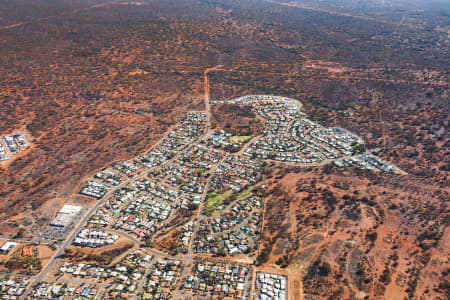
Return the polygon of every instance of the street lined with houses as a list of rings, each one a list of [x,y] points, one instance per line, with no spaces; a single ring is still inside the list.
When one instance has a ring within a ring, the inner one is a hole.
[[[363,139],[341,128],[326,128],[308,119],[297,100],[276,96],[252,95],[226,101],[209,101],[209,94],[205,94],[206,111],[187,112],[170,131],[149,151],[134,158],[111,164],[87,178],[78,191],[80,195],[97,199],[92,208],[66,204],[46,228],[42,238],[58,242],[57,250],[39,274],[24,281],[0,281],[2,288],[0,295],[12,299],[19,297],[35,299],[65,295],[78,299],[115,299],[131,297],[135,299],[193,299],[197,297],[240,299],[288,299],[287,278],[285,274],[264,274],[253,264],[259,247],[266,199],[257,192],[264,179],[262,171],[268,163],[283,163],[311,166],[332,162],[338,167],[355,167],[384,172],[398,172],[397,168],[366,151]],[[267,122],[261,135],[241,138],[223,131],[210,129],[210,105],[245,104]],[[249,261],[248,265],[239,264],[243,257]],[[217,260],[218,255],[227,261]]]

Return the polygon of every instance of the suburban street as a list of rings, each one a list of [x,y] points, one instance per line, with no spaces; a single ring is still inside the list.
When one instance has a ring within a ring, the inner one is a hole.
[[[233,154],[218,148],[213,139],[220,135],[211,133],[210,85],[208,73],[221,67],[217,66],[204,70],[204,103],[206,111],[190,112],[188,119],[175,126],[148,151],[155,149],[155,155],[160,155],[162,150],[167,153],[152,161],[123,180],[112,177],[114,183],[83,215],[63,242],[56,245],[57,249],[39,274],[33,277],[24,294],[25,298],[30,295],[32,288],[41,281],[57,279],[49,275],[58,260],[72,244],[100,208],[109,215],[102,229],[105,235],[121,236],[136,244],[130,249],[139,249],[152,256],[151,267],[160,259],[176,260],[183,263],[183,267],[178,266],[178,275],[172,286],[173,300],[186,297],[184,286],[196,258],[209,260],[213,263],[240,266],[247,265],[249,270],[244,281],[246,288],[241,291],[253,299],[253,288],[256,272],[250,261],[232,257],[236,254],[248,254],[247,249],[257,249],[258,233],[264,223],[264,199],[256,197],[252,190],[261,184],[261,169],[266,161],[282,161],[287,165],[300,166],[321,165],[339,161],[367,166],[366,161],[377,163],[371,156],[358,161],[351,152],[349,142],[362,140],[342,129],[325,129],[318,124],[304,118],[299,105],[289,98],[266,96],[246,96],[223,103],[251,105],[261,117],[272,121],[261,135],[251,137]],[[159,227],[172,222],[177,215],[173,208],[179,208],[181,199],[198,199],[198,205],[190,220],[197,220],[188,226],[189,234],[183,242],[184,255],[170,255],[143,243],[143,237],[152,236]],[[107,289],[112,285],[78,278],[59,278],[56,280],[72,284],[95,285]],[[137,299],[151,270],[147,268],[134,289],[133,298]],[[153,215],[151,222],[127,224],[128,220],[146,221],[149,215],[148,207],[158,212],[165,211],[164,215]],[[101,171],[94,176],[103,181],[104,174],[114,174],[113,171]],[[131,250],[118,254],[117,260],[122,260]],[[159,219],[156,227],[152,228],[155,219]],[[379,168],[387,168],[385,164],[379,163]],[[268,157],[267,153],[271,148],[273,153]],[[38,242],[44,241],[41,237],[34,240]],[[150,230],[142,234],[141,228]],[[232,196],[231,202],[223,201]],[[218,259],[219,254],[227,257]],[[211,209],[217,215],[211,216]],[[215,195],[208,198],[209,192]],[[277,157],[276,152],[284,154]],[[122,195],[128,196],[122,201]],[[208,214],[203,213],[208,208]]]
[[[64,254],[65,249],[71,246],[74,240],[87,223],[87,222],[96,211],[100,207],[117,191],[137,179],[143,177],[140,173],[123,182],[109,191],[98,201],[88,211],[75,227],[68,237],[62,244],[57,246],[57,250],[55,253],[38,275],[34,276],[23,295],[25,299],[30,293],[33,286],[44,279],[52,268],[59,257]],[[206,113],[206,126],[204,134],[191,146],[197,145],[208,134],[210,127],[211,119],[209,97],[209,86],[208,71],[216,69],[216,67],[205,70],[204,75],[205,79],[205,91],[204,98]],[[190,246],[189,253],[186,257],[171,257],[171,258],[183,260],[186,262],[185,267],[185,272],[192,261],[192,246]],[[130,239],[139,245],[141,245],[140,241],[132,236],[121,231],[112,230],[108,230],[123,235]],[[147,247],[147,251],[156,257],[170,257],[170,256]],[[162,164],[168,164],[175,161],[179,156],[187,150],[186,148],[171,159]],[[202,196],[202,201],[206,197],[207,191],[207,185]],[[199,216],[201,213],[201,206],[198,213]],[[160,143],[158,142],[152,147],[155,147]],[[152,168],[146,172],[151,172]],[[160,165],[154,168],[162,167]]]

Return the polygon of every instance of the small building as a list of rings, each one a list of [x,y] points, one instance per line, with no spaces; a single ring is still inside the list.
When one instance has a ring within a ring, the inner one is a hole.
[[[0,248],[0,253],[5,254],[6,254],[16,246],[17,244],[16,242],[8,241],[4,243]]]

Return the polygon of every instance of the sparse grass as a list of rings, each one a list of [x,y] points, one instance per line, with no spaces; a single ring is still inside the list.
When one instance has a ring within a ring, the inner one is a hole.
[[[238,199],[236,200],[240,200],[248,197],[252,195],[252,194],[251,190],[245,190],[238,194],[236,198]]]
[[[250,136],[232,136],[230,139],[232,143],[237,144],[243,144],[249,141],[252,137]]]
[[[226,199],[230,197],[233,193],[232,191],[227,191],[221,194],[218,194],[214,192],[208,194],[207,202],[204,209],[204,214],[207,215],[212,215],[215,211],[217,206],[221,205],[224,201]]]
[[[209,174],[210,172],[211,171],[205,168],[198,168],[197,167],[196,172],[203,176],[205,176]]]
[[[216,216],[222,213],[228,205],[229,203],[224,204],[224,202],[228,199],[233,195],[233,191],[228,191],[221,194],[217,194],[216,192],[212,192],[208,194],[207,204],[206,205],[204,210],[204,214],[210,216]],[[248,197],[252,195],[252,193],[251,189],[248,189],[236,195],[235,200],[240,200]],[[216,207],[223,204],[225,206],[223,209],[217,210]]]
[[[17,253],[6,262],[5,265],[10,271],[15,271],[24,272],[28,274],[34,273],[40,271],[41,269],[41,263],[39,259],[37,257],[33,256],[24,256],[19,253]]]

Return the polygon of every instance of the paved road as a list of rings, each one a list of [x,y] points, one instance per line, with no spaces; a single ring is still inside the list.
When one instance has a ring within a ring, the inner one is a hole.
[[[141,291],[143,287],[147,277],[149,274],[152,266],[156,261],[159,257],[154,256],[147,270],[146,270],[144,275],[135,292],[133,299],[136,300],[138,299],[139,294]]]
[[[149,247],[145,247],[145,250],[155,256],[171,258],[179,260],[186,260],[189,258],[182,256],[173,256],[171,255]],[[141,241],[135,237],[125,232],[113,229],[105,229],[105,231],[114,233],[119,234],[128,238],[132,240],[140,246],[143,245]]]
[[[78,235],[92,215],[96,212],[98,208],[106,202],[116,191],[142,176],[142,173],[146,172],[148,173],[155,168],[151,168],[151,169],[140,173],[116,186],[104,195],[88,212],[81,220],[69,236],[57,250],[53,256],[37,276],[33,277],[31,282],[23,296],[24,298],[29,295],[34,285],[43,280],[51,269],[58,258],[63,254],[65,249],[69,247]],[[205,69],[205,96],[204,98],[205,102],[206,122],[205,130],[202,136],[199,137],[196,142],[191,145],[192,146],[199,144],[207,135],[210,129],[211,119],[209,95],[209,85],[208,72],[217,68],[217,67]],[[189,255],[185,257],[171,256],[157,251],[153,249],[146,249],[155,256],[162,256],[184,260],[186,263],[185,270],[192,261],[192,247],[190,247]],[[137,243],[139,246],[142,243],[137,239],[120,231],[115,231],[110,229],[110,231],[119,233],[126,236]],[[162,165],[172,162],[190,147],[186,147],[171,159],[163,163]],[[207,186],[205,186],[205,190],[203,194],[202,201],[206,196],[207,190]],[[152,148],[156,147],[164,138],[166,136],[163,136],[158,143],[155,144]],[[201,207],[199,211],[201,212]]]
[[[82,219],[75,228],[70,235],[68,239],[66,239],[53,256],[49,261],[46,266],[32,281],[25,292],[24,297],[28,296],[31,291],[32,287],[37,283],[43,280],[46,275],[51,269],[58,258],[63,254],[65,249],[69,247],[78,235],[92,215],[96,212],[98,208],[102,205],[118,190],[123,187],[127,186],[130,182],[134,181],[142,176],[142,172],[135,176],[123,182],[119,185],[115,187],[104,195],[88,212]],[[175,161],[181,154],[189,148],[189,146],[181,151],[171,159],[163,163],[162,165]],[[129,235],[126,236],[136,241],[140,246],[141,242],[135,238]],[[183,258],[173,257],[177,259],[191,260],[189,257]],[[202,137],[206,136],[209,127],[207,127]],[[146,172],[148,173],[155,169],[153,168],[149,170]],[[194,145],[198,144],[201,140],[199,139]],[[150,252],[156,252],[152,248]],[[117,233],[124,234],[123,232],[119,232]],[[162,253],[158,253],[158,255],[162,255]],[[158,166],[154,168],[160,167],[162,166]]]
[[[115,192],[121,188],[127,186],[131,182],[143,176],[146,171],[144,170],[113,188],[102,197],[88,212],[78,223],[75,228],[70,235],[68,239],[67,238],[59,248],[58,246],[56,252],[43,269],[31,282],[24,294],[24,298],[29,295],[33,286],[37,283],[41,281],[51,269],[58,258],[63,254],[65,249],[69,247],[90,218],[97,210],[100,206],[104,204]],[[164,139],[166,135],[164,135],[159,142],[154,145],[152,149],[158,145]],[[176,156],[167,162],[167,163],[178,157]],[[147,171],[147,175],[149,172],[155,168],[152,168]]]
[[[104,289],[102,290],[98,293],[94,299],[95,300],[102,300],[106,298],[103,296],[105,294],[106,290]]]
[[[104,288],[108,288],[111,284],[110,283],[106,283],[88,280],[82,279],[73,278],[69,278],[55,277],[45,276],[44,279],[46,281],[54,281],[67,283],[80,285],[96,285]]]
[[[177,290],[173,298],[174,300],[178,299],[183,296],[181,293],[181,289],[183,282],[187,275],[193,261],[193,243],[197,232],[199,227],[199,222],[201,221],[202,215],[203,206],[208,192],[210,181],[218,165],[220,165],[225,159],[228,156],[226,155],[210,169],[210,174],[204,187],[197,213],[196,220],[193,231],[192,237],[189,243],[188,253],[184,259],[186,263],[182,272],[180,279],[180,285]],[[204,97],[206,116],[207,117],[206,128],[204,135],[199,139],[198,143],[206,137],[209,132],[211,123],[210,96],[210,86],[208,74],[210,71],[215,70],[222,66],[214,66],[216,67],[209,68],[204,71]]]
[[[209,68],[204,71],[204,86],[205,90],[204,95],[206,119],[205,129],[202,135],[198,136],[195,142],[181,150],[173,157],[157,166],[149,169],[145,168],[139,173],[113,188],[108,192],[92,207],[88,211],[65,241],[61,244],[57,246],[57,251],[44,268],[39,274],[31,278],[31,283],[25,292],[23,298],[28,296],[33,286],[44,279],[56,279],[54,278],[45,276],[52,268],[57,259],[63,254],[65,249],[71,245],[73,241],[85,225],[89,219],[97,210],[102,205],[113,196],[116,191],[134,181],[145,176],[150,172],[156,168],[160,168],[165,165],[176,161],[179,157],[189,149],[199,144],[207,137],[211,130],[210,91],[210,86],[208,72],[215,70],[220,70],[220,66]],[[145,250],[154,256],[151,264],[161,257],[185,261],[185,265],[180,277],[180,285],[174,295],[174,299],[178,299],[183,296],[180,288],[188,273],[194,260],[195,255],[193,249],[195,237],[199,229],[199,223],[206,217],[201,214],[206,200],[211,179],[216,169],[230,154],[226,154],[222,159],[212,166],[210,170],[211,176],[208,178],[201,196],[201,200],[198,209],[196,219],[193,230],[192,238],[189,243],[188,252],[186,256],[172,256],[152,248],[145,248]],[[125,236],[136,243],[137,245],[142,246],[142,242],[137,238],[125,232],[109,228],[105,231],[113,232]],[[106,284],[97,283],[84,280],[62,278],[57,280],[71,283],[97,284],[106,288]],[[139,285],[134,299],[137,299],[137,296],[142,289],[150,269],[149,267]],[[239,153],[243,153],[259,137],[256,137],[243,148]],[[317,164],[305,164],[306,166],[326,164],[336,160],[326,160]],[[251,281],[247,279],[248,289],[251,293],[252,286]],[[165,134],[152,148],[160,144],[166,135]],[[253,272],[248,275],[254,280],[255,272],[253,267]],[[301,166],[304,164],[294,163],[286,163],[289,165]],[[43,242],[43,238],[35,238],[34,241],[39,242]]]
[[[42,280],[51,269],[58,258],[63,254],[64,254],[64,250],[70,246],[75,238],[76,238],[84,226],[84,225],[100,206],[113,195],[116,190],[120,188],[125,186],[135,178],[132,178],[122,183],[115,188],[110,191],[99,201],[94,205],[82,219],[75,228],[70,235],[68,239],[66,239],[53,256],[49,261],[46,266],[38,275],[32,282],[28,287],[24,294],[24,297],[28,296],[31,290],[34,285]]]

